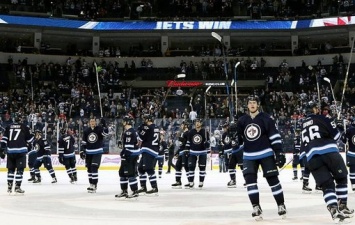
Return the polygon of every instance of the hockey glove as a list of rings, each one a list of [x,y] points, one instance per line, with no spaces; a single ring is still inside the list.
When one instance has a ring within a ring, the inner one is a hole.
[[[59,163],[61,164],[65,163],[64,162],[63,154],[59,154],[58,159],[59,159]]]
[[[6,154],[6,150],[4,149],[0,149],[0,158],[3,159],[5,158]]]
[[[80,158],[83,160],[85,160],[86,156],[86,154],[84,150],[81,150],[79,154],[80,154]]]
[[[280,151],[276,151],[275,153],[275,157],[276,165],[280,168],[281,168],[285,165],[286,161],[286,158],[284,152]]]
[[[102,127],[106,127],[106,122],[104,118],[101,118],[100,120],[100,124]]]
[[[210,148],[210,144],[209,141],[206,141],[204,144],[205,149],[209,149]]]

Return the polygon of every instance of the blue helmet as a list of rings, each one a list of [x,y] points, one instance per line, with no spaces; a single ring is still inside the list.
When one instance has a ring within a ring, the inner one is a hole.
[[[259,103],[260,105],[260,100],[258,96],[254,94],[252,94],[248,96],[247,102],[252,101],[256,101],[258,105]]]

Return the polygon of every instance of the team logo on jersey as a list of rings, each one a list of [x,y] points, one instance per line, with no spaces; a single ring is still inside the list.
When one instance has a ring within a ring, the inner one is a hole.
[[[197,144],[201,144],[202,140],[202,136],[198,134],[197,134],[193,136],[193,143],[197,145]]]
[[[98,137],[96,133],[93,132],[89,134],[88,137],[88,142],[91,143],[95,143],[98,139]]]
[[[226,136],[224,139],[224,143],[227,144],[231,143],[229,142],[231,141],[229,136]]]
[[[260,136],[261,134],[261,130],[259,126],[260,125],[258,125],[254,123],[253,123],[251,124],[250,124],[245,128],[244,133],[245,136],[248,141],[253,141],[257,140]]]
[[[353,145],[355,145],[355,135],[351,137],[353,138],[351,140]]]

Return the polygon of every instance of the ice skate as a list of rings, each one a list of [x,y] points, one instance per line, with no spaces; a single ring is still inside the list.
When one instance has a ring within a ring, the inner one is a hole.
[[[346,216],[353,217],[354,215],[354,209],[349,209],[346,204],[342,203],[340,203],[339,206],[339,211],[341,212]]]
[[[36,180],[35,176],[31,176],[30,180],[29,178],[28,181],[29,182],[34,182]]]
[[[296,176],[292,178],[293,181],[297,181],[298,179],[298,177]]]
[[[189,182],[189,189],[194,189],[194,182]]]
[[[158,188],[156,187],[152,188],[151,190],[147,191],[146,192],[147,195],[150,196],[158,196]]]
[[[349,219],[349,216],[346,215],[340,211],[339,211],[337,206],[329,206],[328,209],[332,217],[333,221],[337,224],[345,223],[349,223],[350,221],[346,220]]]
[[[260,221],[263,220],[262,214],[262,210],[260,206],[261,205],[253,205],[253,211],[252,216],[256,221]]]
[[[88,193],[96,193],[97,187],[97,185],[93,184],[92,183],[88,189]]]
[[[181,182],[177,182],[171,185],[173,189],[182,189],[182,185]]]
[[[307,183],[304,183],[302,189],[302,193],[306,194],[310,194],[312,191],[311,187],[310,189]]]
[[[301,182],[303,180],[303,176],[301,176],[300,178]]]
[[[128,197],[128,193],[127,190],[123,190],[120,194],[116,194],[115,197],[115,198],[120,199],[124,199]]]
[[[16,186],[14,191],[16,195],[24,195],[25,191],[23,190],[18,186]]]
[[[286,217],[287,212],[286,207],[284,204],[280,204],[279,206],[278,204],[278,215],[282,217],[282,219],[285,219]]]
[[[353,184],[352,187],[352,191],[354,191],[355,193],[355,184]]]
[[[146,187],[140,187],[142,188],[138,189],[137,193],[138,191],[138,194],[142,194],[145,195],[147,191]]]
[[[13,187],[12,183],[10,183],[12,184],[8,183],[8,187],[7,191],[9,195],[12,193],[12,187]]]
[[[317,185],[316,185],[315,189],[316,193],[323,193],[322,188]]]
[[[41,178],[40,177],[36,177],[38,178],[34,180],[33,183],[35,183],[40,184],[41,182]]]
[[[131,195],[127,195],[126,199],[131,200],[136,200],[139,196],[138,190],[134,191],[133,192]]]
[[[198,188],[201,190],[203,187],[203,182],[199,182],[199,184]]]
[[[71,184],[75,184],[76,182],[74,176],[70,176],[70,182]]]
[[[52,184],[57,183],[57,181],[56,177],[53,177],[52,180],[51,184],[52,182]]]
[[[236,185],[236,181],[235,180],[231,180],[227,183],[227,187],[230,188],[236,188],[237,186]]]
[[[186,189],[190,189],[190,184],[188,183],[189,184],[185,184],[184,187]]]
[[[76,181],[77,183],[77,175],[75,175],[77,174],[73,175],[75,183]]]

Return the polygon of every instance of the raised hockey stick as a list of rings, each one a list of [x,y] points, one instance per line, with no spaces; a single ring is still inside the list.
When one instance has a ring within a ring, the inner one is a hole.
[[[162,102],[161,107],[163,107],[165,103],[166,99],[170,92],[172,87],[174,86],[172,85],[170,85],[165,94]],[[178,79],[185,78],[186,76],[186,74],[179,74],[175,76],[173,80],[176,81],[176,79]]]
[[[343,86],[342,95],[341,99],[338,113],[337,118],[339,121],[341,114],[343,101],[344,101],[345,92],[347,84],[348,76],[351,62],[352,58],[354,45],[355,37],[351,37],[353,38],[350,52],[349,62],[348,62],[346,74]]]
[[[238,106],[237,91],[237,83],[238,79],[237,68],[240,64],[240,62],[238,62],[235,64],[234,73],[234,81],[235,97],[235,113],[237,116]]]
[[[96,62],[94,62],[94,66],[95,70],[97,83],[98,91],[99,99],[100,111],[101,119],[103,116],[102,106],[101,97],[100,87],[98,73],[98,68]]]
[[[223,42],[223,38],[219,34],[215,32],[211,32],[211,36],[220,42],[222,50],[223,59],[224,69],[226,88],[227,97],[228,103],[227,103],[229,108],[230,114],[229,118],[230,120],[233,115],[231,103],[231,98],[229,89],[228,76],[227,61],[226,59],[225,46]]]
[[[338,110],[337,103],[335,96],[334,91],[332,87],[332,85],[330,79],[326,77],[324,77],[323,80],[327,82],[328,83],[329,83],[331,90],[334,102],[335,102],[336,109],[337,115],[339,114]]]

